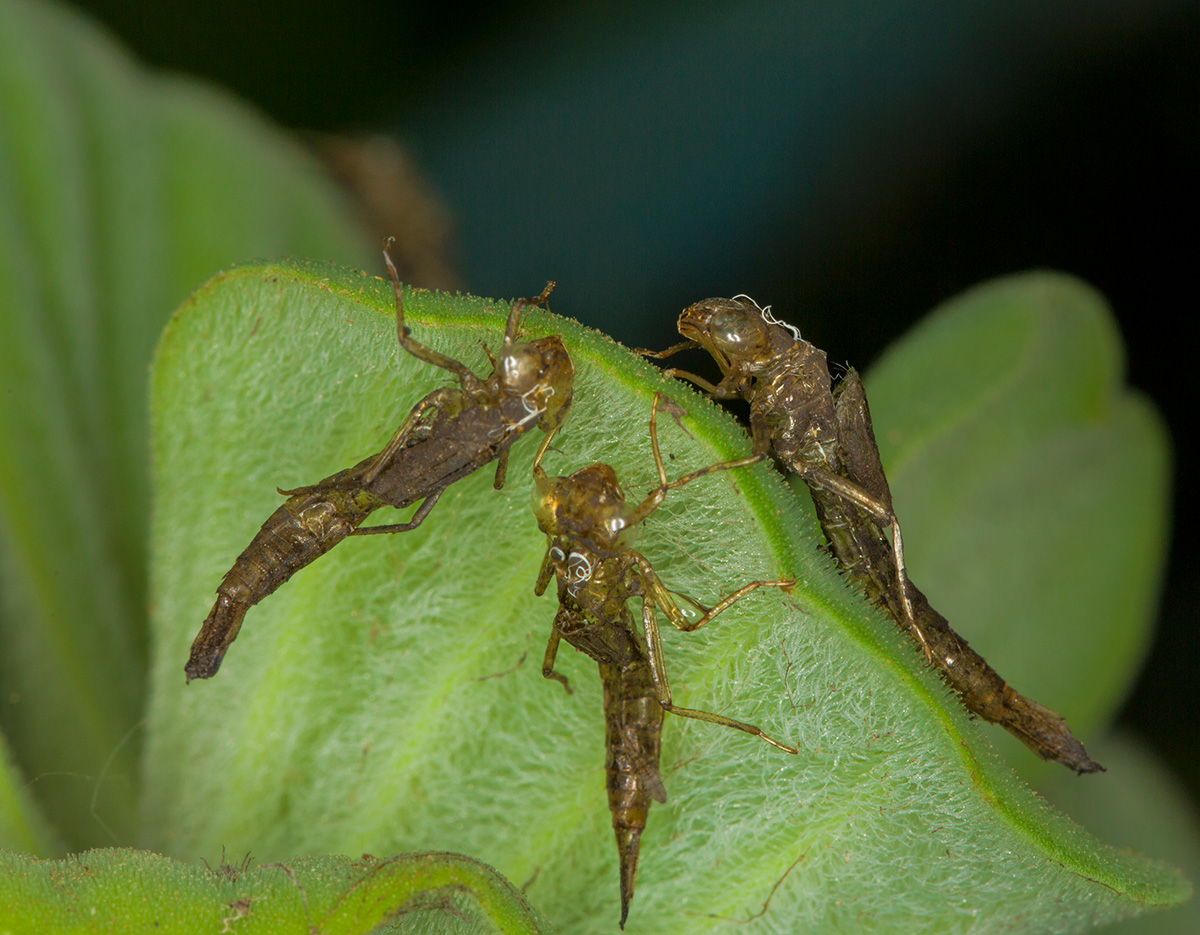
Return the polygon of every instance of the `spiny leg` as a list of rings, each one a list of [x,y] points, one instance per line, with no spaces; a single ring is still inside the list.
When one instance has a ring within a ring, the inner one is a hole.
[[[665,377],[682,379],[691,383],[707,394],[718,399],[735,399],[741,395],[739,390],[734,386],[725,384],[724,378],[719,384],[714,384],[701,376],[676,368],[667,368],[662,371]]]
[[[663,584],[646,558],[637,553],[636,558],[638,571],[648,596],[676,628],[684,632],[693,632],[708,623],[739,600],[761,587],[776,587],[786,590],[795,585],[794,579],[780,580],[762,580],[750,582],[726,596],[710,609],[687,597],[690,602],[705,610],[704,614],[696,621],[689,621],[675,602],[670,592]]]
[[[891,525],[894,561],[896,567],[903,606],[911,627],[923,649],[928,663],[932,663],[932,652],[921,629],[917,623],[914,606],[909,588],[909,580],[907,575],[901,530],[897,519],[893,516]]]
[[[552,631],[543,657],[542,672],[544,678],[557,681],[562,685],[568,694],[573,694],[567,677],[553,671],[558,647],[561,637],[556,626]]]
[[[540,466],[543,459],[550,446],[552,441],[560,426],[555,426],[547,431],[535,455],[533,463],[532,472],[535,478],[546,478],[545,470]]]
[[[684,350],[703,348],[699,341],[689,339],[671,346],[663,350],[656,351],[643,348],[638,348],[634,349],[634,353],[640,356],[655,359],[664,359]]]
[[[658,442],[657,429],[657,418],[660,402],[665,401],[673,406],[678,405],[660,393],[656,393],[653,401],[649,426],[652,452],[659,481],[659,486],[650,492],[632,514],[632,525],[636,525],[645,519],[661,504],[669,490],[681,487],[699,478],[713,473],[750,465],[765,459],[765,454],[758,454],[743,458],[722,462],[698,469],[682,476],[671,482],[667,481],[665,467]]]
[[[799,753],[799,748],[791,746],[773,738],[756,726],[717,714],[700,710],[685,708],[660,700],[661,707],[666,711],[676,715],[700,720],[736,729],[758,737],[786,753],[795,755]]]
[[[554,551],[554,547],[549,547],[546,552],[535,584],[534,594],[539,597],[543,595],[550,581],[554,576],[555,572],[552,557],[552,551]]]
[[[679,622],[664,608],[664,612],[676,628],[684,632],[692,632],[700,628],[709,622],[738,600],[761,587],[777,587],[783,589],[791,588],[796,582],[792,579],[785,580],[763,580],[750,582],[728,595],[712,608],[707,608],[705,613],[695,621],[688,621],[684,615],[679,611]],[[678,610],[677,605],[673,609]]]
[[[715,384],[696,374],[677,368],[667,368],[662,371],[664,378],[678,378],[688,381],[709,395],[721,399],[732,399],[740,395],[739,388],[726,382],[730,378],[727,373],[719,383]],[[656,351],[639,348],[633,351],[640,356],[655,359],[664,359],[684,350],[695,349],[703,349],[704,345],[697,340],[686,340],[664,350]]]
[[[732,381],[732,374],[726,373],[717,385],[700,376],[678,368],[667,368],[662,371],[664,377],[686,380],[714,398],[729,399],[737,398],[742,392]],[[704,349],[704,344],[699,341],[689,339],[660,351],[654,351],[642,348],[638,348],[633,351],[640,356],[655,359],[664,359],[684,350],[695,349]],[[724,371],[729,369],[728,362],[714,349],[709,349]]]
[[[402,533],[417,528],[427,516],[438,500],[443,491],[438,491],[425,499],[418,508],[408,522],[400,524],[391,524],[368,527],[358,527],[352,531],[350,535],[372,535]]]
[[[546,301],[556,285],[556,281],[548,281],[542,292],[536,297],[519,298],[513,301],[506,324],[504,340],[504,347],[510,347],[515,341],[519,331],[520,321],[526,308],[539,306]]]
[[[931,649],[917,621],[914,605],[911,596],[906,568],[902,535],[898,519],[888,505],[857,484],[823,468],[806,465],[803,470],[797,472],[806,482],[839,496],[866,511],[881,529],[890,529],[893,543],[892,551],[902,606],[908,627],[922,647],[927,663],[932,663],[933,657]]]
[[[660,484],[660,490],[664,492],[681,487],[701,477],[714,473],[750,465],[763,460],[765,455],[757,454],[742,458],[717,463],[690,472],[668,483],[657,435],[657,416],[660,403],[664,401],[674,409],[671,413],[677,422],[685,414],[680,406],[660,393],[656,393],[653,401],[649,429],[653,457]]]
[[[798,754],[800,748],[791,746],[773,738],[754,725],[714,713],[678,706],[673,703],[665,668],[661,639],[655,615],[659,599],[668,602],[678,616],[682,615],[657,577],[650,571],[655,584],[643,598],[643,626],[648,648],[648,659],[657,697],[664,710],[677,715],[709,722],[739,730],[756,736],[787,753]],[[648,567],[647,562],[642,569],[644,576]],[[641,566],[646,560],[639,556]],[[722,609],[729,607],[730,600]]]
[[[392,284],[395,298],[397,338],[400,345],[406,351],[419,359],[457,374],[464,386],[472,386],[478,382],[478,378],[462,363],[425,346],[411,337],[404,320],[402,291],[398,273],[388,251],[393,240],[390,236],[384,241],[383,255],[388,274]]]
[[[686,474],[666,485],[666,489],[676,489],[706,475],[718,472],[751,465],[761,462],[766,458],[766,454],[755,454],[743,458],[722,462],[698,469]]]
[[[497,459],[497,466],[493,482],[493,486],[495,490],[499,490],[503,488],[506,480],[509,450],[504,448],[500,453]]]
[[[364,471],[361,480],[364,485],[373,482],[388,465],[398,452],[405,447],[413,431],[425,415],[430,412],[440,411],[444,405],[455,392],[443,387],[431,393],[418,402],[383,448],[374,458]]]

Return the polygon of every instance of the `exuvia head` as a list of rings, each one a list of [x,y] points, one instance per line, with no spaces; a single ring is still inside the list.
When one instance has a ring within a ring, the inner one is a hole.
[[[550,280],[539,296],[515,300],[509,312],[501,355],[495,370],[501,393],[510,396],[519,396],[528,414],[542,413],[537,425],[548,432],[557,429],[566,418],[573,400],[573,363],[560,337],[552,335],[526,342],[517,341],[521,320],[526,309],[546,301],[556,284]]]
[[[796,328],[780,321],[770,313],[770,307],[763,309],[747,296],[737,296],[733,298],[709,298],[693,304],[681,313],[677,329],[685,337],[695,341],[711,353],[726,373],[735,364],[746,370],[753,372],[770,363],[785,349],[800,338]]]
[[[541,413],[538,423],[541,428],[549,430],[558,427],[565,420],[573,398],[573,363],[559,336],[551,335],[528,342],[511,342],[507,339],[496,368],[500,391],[507,396],[519,396],[528,414]]]
[[[586,541],[597,548],[611,549],[623,544],[634,524],[632,513],[613,469],[605,463],[596,463],[565,477],[537,476],[533,497],[533,507],[540,529],[549,536]]]

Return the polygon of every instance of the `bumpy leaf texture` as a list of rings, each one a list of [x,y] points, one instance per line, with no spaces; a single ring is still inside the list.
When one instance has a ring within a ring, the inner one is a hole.
[[[148,844],[177,855],[253,852],[268,861],[294,854],[447,848],[475,855],[528,886],[529,897],[566,931],[610,931],[617,911],[615,853],[603,791],[602,719],[595,668],[584,656],[559,651],[575,695],[541,678],[537,665],[556,607],[531,589],[545,544],[529,511],[531,440],[515,448],[506,489],[498,494],[484,471],[448,490],[423,526],[402,536],[349,539],[253,609],[217,678],[185,687],[181,666],[222,574],[279,501],[274,489],[311,483],[379,448],[413,402],[447,376],[397,350],[386,282],[314,264],[235,268],[202,288],[171,324],[158,351],[153,382],[156,505],[154,532],[155,645],[145,791]],[[997,731],[970,720],[905,638],[838,576],[798,498],[769,464],[712,476],[673,493],[647,525],[639,544],[669,586],[707,603],[751,578],[795,577],[793,593],[757,592],[696,634],[667,634],[667,665],[679,703],[736,716],[802,745],[792,758],[751,737],[700,722],[667,719],[662,768],[670,801],[653,809],[644,839],[631,931],[709,931],[715,919],[748,919],[769,931],[911,930],[914,922],[941,930],[1074,931],[1182,897],[1187,885],[1161,865],[1103,846],[1031,793],[989,746]],[[747,452],[749,440],[731,417],[598,334],[566,320],[538,314],[530,331],[561,333],[577,362],[577,405],[546,466],[563,474],[597,460],[613,463],[632,497],[650,488],[653,475],[646,425],[655,389],[677,398],[688,417],[660,431],[673,475]],[[498,344],[506,306],[415,292],[408,299],[409,325],[434,347],[487,372],[481,343]],[[1140,420],[1124,430],[1130,443],[1155,442],[1158,423],[1139,403]],[[1011,675],[1031,695],[1047,687],[1031,665]],[[976,302],[969,315],[986,330],[996,324]],[[1024,282],[1034,310],[1043,281]],[[1068,653],[1061,668],[1089,663]]]

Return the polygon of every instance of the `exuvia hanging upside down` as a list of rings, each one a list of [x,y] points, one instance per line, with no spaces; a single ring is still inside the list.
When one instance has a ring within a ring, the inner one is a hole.
[[[567,685],[565,677],[553,671],[558,645],[563,639],[598,663],[604,693],[606,784],[619,856],[622,929],[633,897],[640,842],[652,801],[665,802],[666,792],[659,771],[660,743],[664,712],[734,728],[756,736],[786,752],[796,754],[799,748],[780,742],[753,725],[718,714],[674,705],[665,667],[657,616],[660,611],[672,625],[683,631],[695,631],[742,598],[761,587],[789,588],[792,580],[751,581],[709,608],[667,590],[646,558],[629,545],[634,531],[663,501],[667,492],[707,475],[752,464],[763,459],[762,455],[714,464],[668,482],[657,438],[657,411],[675,404],[656,394],[650,418],[650,440],[659,483],[638,505],[628,504],[612,467],[599,462],[567,476],[551,477],[541,467],[544,444],[534,464],[534,513],[549,542],[535,590],[541,596],[552,578],[556,580],[559,606],[543,662],[543,675]],[[642,633],[637,630],[628,602],[636,597],[642,601]],[[676,601],[683,600],[700,614],[688,618]]]
[[[893,510],[890,489],[882,466],[861,381],[852,368],[834,388],[824,352],[801,338],[798,329],[777,319],[746,296],[709,298],[682,311],[677,328],[687,340],[662,352],[642,352],[660,359],[687,348],[702,348],[712,355],[724,375],[717,384],[675,368],[665,372],[688,380],[716,399],[744,398],[750,405],[750,424],[755,451],[773,456],[808,484],[821,526],[840,566],[914,640],[971,712],[1008,730],[1044,759],[1057,761],[1082,774],[1104,770],[1092,760],[1061,716],[1014,691],[951,627],[907,576],[901,528]]]
[[[419,526],[448,486],[494,460],[498,462],[495,487],[503,486],[509,448],[535,425],[547,432],[546,442],[567,417],[573,398],[574,365],[558,335],[527,341],[517,340],[523,310],[544,301],[553,287],[551,282],[539,297],[514,301],[507,319],[502,348],[490,374],[482,380],[463,364],[413,340],[405,324],[402,295],[397,273],[385,245],[384,258],[395,295],[397,339],[402,350],[419,359],[454,373],[460,385],[436,389],[419,401],[381,451],[311,486],[279,491],[289,499],[268,518],[247,548],[239,556],[219,587],[217,600],[192,645],[185,671],[188,681],[215,675],[249,608],[272,593],[295,574],[349,536],[405,532]],[[386,506],[400,509],[421,502],[409,522],[363,528],[359,526],[373,511]]]

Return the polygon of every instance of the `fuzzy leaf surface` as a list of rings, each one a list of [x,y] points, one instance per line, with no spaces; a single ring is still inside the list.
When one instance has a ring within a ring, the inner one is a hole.
[[[41,860],[0,851],[0,902],[5,906],[4,931],[10,935],[92,935],[225,933],[277,935],[419,935],[435,931],[444,935],[535,935],[546,930],[520,893],[489,867],[454,854],[417,854],[385,860],[374,858],[312,857],[251,868],[224,862],[209,869],[130,849],[98,849],[60,860]]]
[[[216,679],[185,686],[181,667],[222,575],[280,499],[273,489],[310,483],[379,449],[413,403],[448,378],[396,348],[389,286],[377,278],[324,266],[282,263],[238,268],[214,278],[188,301],[164,334],[154,366],[154,646],[146,779],[146,843],[167,853],[218,859],[222,848],[272,862],[296,853],[381,853],[448,848],[484,859],[511,880],[531,880],[527,895],[563,931],[612,931],[617,915],[616,855],[603,791],[601,699],[592,662],[563,648],[559,658],[577,693],[541,679],[538,664],[556,607],[531,593],[545,543],[529,511],[531,440],[515,447],[506,489],[496,493],[486,469],[448,490],[423,526],[400,536],[349,539],[253,609]],[[837,575],[802,504],[769,465],[761,464],[673,490],[638,542],[668,586],[707,603],[754,577],[796,577],[792,595],[757,591],[700,632],[664,634],[675,701],[748,720],[803,747],[796,758],[715,725],[668,718],[661,768],[670,799],[650,812],[628,931],[707,932],[717,919],[749,919],[762,931],[909,931],[915,921],[939,931],[1075,931],[1184,898],[1187,883],[1161,864],[1104,846],[1030,792],[989,746],[995,730],[971,721],[906,640]],[[666,391],[688,411],[681,428],[667,419],[660,432],[671,476],[749,451],[748,438],[729,416],[597,334],[564,319],[536,314],[526,331],[561,333],[577,365],[576,407],[545,467],[565,474],[598,459],[613,464],[632,498],[653,484],[646,425],[653,391]],[[482,342],[497,347],[507,308],[480,300],[411,292],[405,306],[416,337],[486,373]]]

